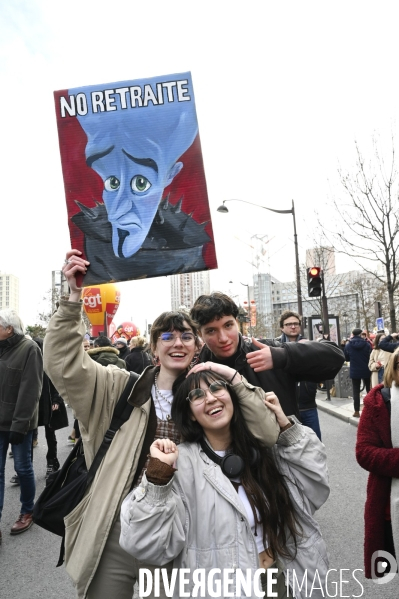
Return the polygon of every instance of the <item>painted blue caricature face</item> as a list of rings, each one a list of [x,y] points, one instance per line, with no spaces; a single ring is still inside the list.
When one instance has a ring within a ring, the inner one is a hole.
[[[112,244],[115,255],[121,257],[130,257],[140,249],[148,233],[154,218],[165,187],[167,187],[184,165],[179,161],[168,168],[157,164],[152,158],[143,158],[144,154],[134,155],[124,148],[116,148],[112,146],[94,159],[90,166],[100,175],[104,182],[103,198],[112,228]]]
[[[178,159],[192,145],[198,130],[194,101],[178,101],[178,95],[171,96],[169,89],[164,91],[162,103],[156,104],[151,101],[146,105],[135,96],[135,108],[131,107],[133,102],[128,92],[123,96],[113,93],[113,105],[116,109],[100,111],[77,117],[87,135],[86,158],[87,163],[102,178],[104,185],[102,196],[112,228],[112,243],[114,254],[121,258],[127,258],[135,254],[143,244],[156,214],[164,190],[184,166]],[[159,84],[162,80],[158,78],[144,81],[160,92]],[[110,84],[107,88],[128,90],[132,89],[123,84]],[[88,96],[100,88],[85,87],[83,92]],[[191,89],[191,79],[188,78],[187,88]],[[77,93],[81,90],[70,90]]]

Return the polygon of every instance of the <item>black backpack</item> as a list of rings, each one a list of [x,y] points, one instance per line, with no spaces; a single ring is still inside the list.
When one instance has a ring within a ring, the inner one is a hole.
[[[36,524],[57,535],[64,537],[65,533],[64,519],[81,501],[87,489],[94,479],[96,472],[104,457],[117,431],[130,417],[133,407],[127,401],[134,384],[140,376],[131,371],[128,382],[115,408],[111,423],[88,471],[87,470],[81,437],[76,443],[61,469],[49,476],[46,486],[33,507],[33,519]],[[57,567],[62,564],[64,543],[62,543],[60,557]]]

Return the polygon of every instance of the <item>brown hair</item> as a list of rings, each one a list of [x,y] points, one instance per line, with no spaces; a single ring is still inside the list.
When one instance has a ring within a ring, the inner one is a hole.
[[[391,388],[394,381],[396,382],[396,377],[397,379],[395,367],[397,363],[399,363],[398,357],[399,355],[399,348],[397,348],[387,362],[389,363],[385,365],[384,372],[384,386],[390,388]]]
[[[288,318],[293,317],[298,318],[300,326],[302,324],[302,320],[300,315],[298,313],[291,311],[287,310],[283,312],[280,317],[280,328],[283,328],[284,324],[283,324],[285,320],[290,319]]]
[[[385,332],[380,332],[382,333],[377,333],[374,339],[373,344],[373,348],[376,349],[379,347],[379,344],[381,337],[385,336]]]
[[[154,352],[158,339],[161,333],[175,330],[182,332],[192,329],[191,330],[196,337],[196,345],[199,350],[199,345],[197,325],[188,314],[181,312],[172,311],[168,312],[165,312],[156,318],[151,328],[150,341],[151,351]]]

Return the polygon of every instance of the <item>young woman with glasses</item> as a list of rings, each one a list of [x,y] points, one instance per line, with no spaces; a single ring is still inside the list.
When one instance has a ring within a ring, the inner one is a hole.
[[[185,442],[177,448],[172,439],[155,440],[150,449],[151,458],[139,488],[126,498],[121,509],[121,546],[134,556],[142,555],[149,563],[160,564],[174,559],[174,567],[187,569],[186,576],[190,581],[186,589],[192,596],[211,596],[206,585],[205,595],[192,594],[200,570],[206,579],[214,568],[219,569],[221,581],[227,568],[233,581],[229,588],[219,588],[218,597],[225,597],[228,590],[236,596],[256,597],[254,589],[242,588],[237,595],[234,576],[237,570],[245,574],[249,568],[252,578],[261,567],[267,571],[260,579],[266,597],[270,597],[269,591],[278,592],[278,598],[294,596],[286,585],[286,580],[293,584],[293,569],[298,580],[317,578],[323,586],[328,567],[326,548],[318,526],[312,515],[329,496],[328,477],[324,447],[313,432],[299,424],[295,418],[286,417],[275,394],[267,393],[263,403],[275,413],[280,429],[280,437],[273,449],[267,449],[250,431],[246,423],[238,395],[240,377],[236,375],[229,381],[222,377],[214,363],[196,365],[184,381],[177,380],[172,412],[173,419]],[[314,589],[314,597],[324,597],[323,591]],[[268,589],[267,580],[272,578],[278,581]],[[296,584],[295,597],[303,597]],[[176,584],[174,597],[181,596]]]
[[[388,570],[373,573],[373,565],[379,561],[372,557],[376,551],[385,551],[399,558],[399,347],[392,355],[385,366],[383,384],[372,388],[363,401],[364,405],[357,431],[356,457],[360,466],[369,472],[364,516],[365,526],[364,557],[365,577],[382,576],[389,573],[390,561],[385,559]]]
[[[145,468],[150,446],[156,440],[167,437],[177,444],[181,438],[171,417],[173,398],[172,386],[179,375],[187,372],[199,345],[196,326],[189,316],[180,312],[164,312],[155,320],[151,330],[151,348],[159,365],[147,367],[136,382],[128,400],[134,407],[129,419],[117,432],[89,490],[82,501],[66,518],[65,555],[66,569],[76,585],[79,599],[107,599],[115,597],[119,599],[131,599],[140,568],[148,567],[141,556],[135,559],[119,547],[120,525],[120,506],[130,490],[138,486]],[[62,300],[48,327],[45,342],[44,359],[46,371],[62,396],[73,408],[79,421],[87,465],[90,466],[110,424],[115,406],[129,379],[129,372],[110,365],[105,367],[93,361],[83,349],[82,342],[85,331],[81,316],[81,290],[75,278],[76,274],[85,273],[89,265],[77,250],[71,250],[67,254],[63,270],[71,291],[69,301]],[[244,413],[252,431],[270,447],[277,440],[279,429],[274,414],[263,410],[263,396],[253,386],[238,381],[235,371],[227,367],[217,366],[219,373],[238,383]],[[165,589],[161,586],[160,596],[165,597]]]

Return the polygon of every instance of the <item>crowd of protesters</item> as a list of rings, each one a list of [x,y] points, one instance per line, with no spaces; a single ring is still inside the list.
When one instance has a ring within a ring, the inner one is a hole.
[[[0,311],[0,520],[5,496],[5,461],[10,448],[21,490],[19,515],[10,531],[11,535],[25,533],[33,524],[32,514],[36,491],[32,459],[34,431],[43,425],[48,448],[46,477],[58,470],[56,430],[68,426],[65,405],[71,406],[75,419],[71,440],[82,437],[86,463],[89,468],[109,426],[115,406],[133,371],[138,375],[128,400],[134,409],[115,437],[93,482],[77,508],[66,517],[65,566],[75,585],[79,599],[100,599],[113,596],[130,599],[141,568],[153,571],[159,565],[170,577],[173,568],[211,568],[263,569],[260,586],[268,596],[267,571],[277,572],[278,597],[301,596],[301,589],[293,589],[286,572],[317,572],[323,586],[315,597],[322,597],[328,565],[327,548],[313,514],[329,496],[328,474],[315,401],[317,383],[335,378],[346,357],[350,364],[356,412],[360,415],[360,380],[374,387],[364,401],[364,415],[360,421],[357,451],[358,463],[371,472],[366,518],[365,564],[376,546],[394,552],[398,549],[399,497],[395,476],[399,463],[398,457],[396,389],[399,353],[396,336],[376,335],[372,349],[366,334],[356,328],[342,349],[327,339],[312,342],[301,337],[301,316],[294,311],[281,314],[281,335],[275,339],[248,339],[239,334],[238,307],[229,296],[216,292],[198,297],[190,313],[164,312],[154,321],[148,345],[144,337],[119,338],[114,345],[105,335],[89,342],[81,316],[81,293],[75,275],[85,273],[89,265],[76,250],[69,251],[63,270],[71,291],[69,300],[61,302],[48,327],[44,343],[26,338],[20,318],[11,310]],[[379,442],[388,452],[385,459],[375,449]],[[384,414],[384,431],[377,422],[376,412]],[[159,596],[166,597],[166,590],[161,582]],[[238,558],[231,564],[231,551]]]

